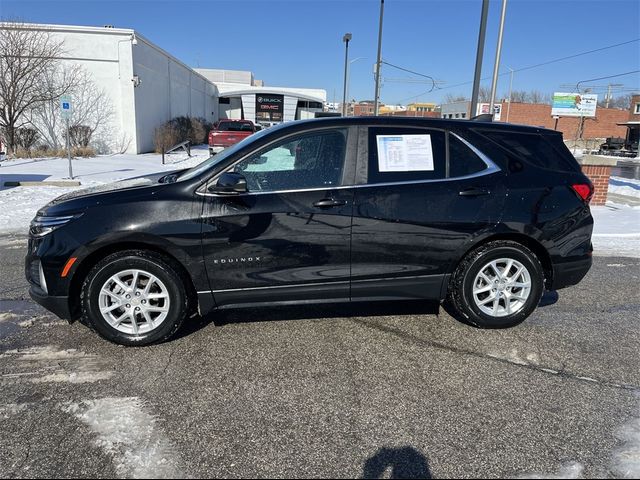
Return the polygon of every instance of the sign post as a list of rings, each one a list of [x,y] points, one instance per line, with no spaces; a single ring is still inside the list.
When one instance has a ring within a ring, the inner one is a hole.
[[[72,114],[72,106],[71,97],[68,95],[64,95],[60,97],[61,118],[65,120],[66,126],[66,143],[68,162],[69,174],[69,178],[73,179],[72,163],[71,154],[71,148],[69,130],[69,121]]]

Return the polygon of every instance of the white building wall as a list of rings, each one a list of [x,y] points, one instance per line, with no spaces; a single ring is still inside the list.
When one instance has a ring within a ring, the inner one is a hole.
[[[255,123],[256,121],[256,94],[243,94],[241,97],[242,101],[242,105],[244,113],[244,119],[249,120]]]
[[[139,76],[140,83],[135,92],[137,136],[137,154],[153,150],[154,146],[153,141],[155,129],[168,120],[180,116],[201,117],[211,122],[218,118],[214,100],[215,86],[198,74],[149,42],[139,39],[138,44],[133,46],[134,74]]]
[[[135,151],[135,113],[133,85],[131,81],[132,75],[131,41],[132,30],[118,29],[105,29],[67,26],[45,25],[32,25],[31,28],[48,32],[55,42],[63,42],[64,53],[59,59],[64,67],[78,66],[89,75],[98,90],[104,92],[110,105],[111,114],[103,130],[105,147],[113,149],[129,145],[128,151]]]
[[[284,95],[283,116],[283,121],[285,122],[290,121],[294,121],[295,119],[298,97],[288,96],[290,95]]]

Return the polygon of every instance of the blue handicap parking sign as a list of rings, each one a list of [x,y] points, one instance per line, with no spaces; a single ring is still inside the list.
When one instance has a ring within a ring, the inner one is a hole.
[[[65,110],[67,110],[71,107],[69,107],[69,103],[68,102],[64,102],[63,104],[62,102],[62,108]]]

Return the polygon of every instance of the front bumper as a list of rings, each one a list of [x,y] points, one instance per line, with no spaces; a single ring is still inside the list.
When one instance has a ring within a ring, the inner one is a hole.
[[[551,289],[556,290],[575,285],[581,281],[585,277],[592,265],[592,257],[590,255],[582,259],[553,264],[553,280]]]
[[[30,287],[29,294],[33,300],[62,319],[70,321],[72,320],[72,316],[69,304],[69,297],[65,296],[50,296],[45,293],[41,289],[34,285]]]

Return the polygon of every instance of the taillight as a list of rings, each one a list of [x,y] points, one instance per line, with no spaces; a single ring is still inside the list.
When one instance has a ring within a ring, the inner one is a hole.
[[[581,199],[587,203],[589,203],[594,193],[594,186],[590,183],[584,183],[580,184],[576,184],[570,185],[574,191]]]

